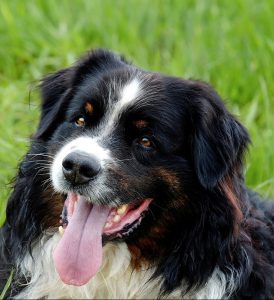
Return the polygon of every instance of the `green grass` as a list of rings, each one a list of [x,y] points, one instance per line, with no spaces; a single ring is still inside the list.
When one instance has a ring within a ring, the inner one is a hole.
[[[205,1],[161,0],[92,0],[83,1],[77,0],[41,0],[25,1],[1,0],[0,6],[0,224],[4,220],[6,200],[10,191],[8,183],[16,173],[16,166],[28,148],[28,138],[35,129],[39,115],[39,98],[34,89],[36,83],[43,75],[72,64],[80,54],[91,48],[98,47],[106,47],[124,54],[137,64],[145,68],[187,78],[202,79],[210,82],[218,91],[226,101],[231,110],[250,131],[253,143],[247,156],[246,173],[248,185],[267,197],[274,196],[274,39],[274,25],[273,21],[274,1],[228,0]]]
[[[12,269],[7,281],[4,287],[3,291],[1,291],[0,298],[0,300],[5,299],[6,294],[8,290],[13,278],[14,270]]]

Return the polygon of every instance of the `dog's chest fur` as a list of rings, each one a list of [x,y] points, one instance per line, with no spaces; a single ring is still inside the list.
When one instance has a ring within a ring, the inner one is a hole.
[[[104,260],[100,270],[92,280],[84,286],[78,287],[67,285],[62,282],[55,270],[52,256],[52,252],[60,238],[58,233],[50,238],[46,236],[34,248],[33,259],[29,256],[26,257],[21,265],[22,272],[27,275],[31,273],[31,280],[28,286],[22,293],[18,295],[18,298],[36,298],[47,297],[52,299],[61,298],[98,298],[107,299],[118,298],[122,299],[139,298],[156,298],[159,291],[159,283],[145,285],[152,273],[152,270],[141,270],[137,272],[132,270],[130,263],[130,254],[125,243],[115,244],[109,243],[104,248]]]
[[[154,299],[159,297],[161,282],[158,280],[149,280],[154,272],[154,268],[144,268],[137,271],[132,268],[130,262],[130,253],[125,243],[116,244],[112,243],[107,244],[104,248],[104,259],[100,270],[92,280],[86,285],[79,287],[63,284],[55,270],[52,257],[52,253],[60,238],[59,234],[46,234],[33,249],[33,258],[28,255],[24,258],[23,262],[18,263],[19,268],[22,275],[31,278],[27,286],[16,298],[20,299],[25,298],[43,298],[56,299],[64,298],[79,299],[83,298],[96,299]],[[184,298],[208,299],[215,298],[220,298],[224,296],[227,280],[222,272],[216,269],[213,275],[203,289],[190,294],[188,293]],[[163,298],[172,299],[182,298],[179,288]]]

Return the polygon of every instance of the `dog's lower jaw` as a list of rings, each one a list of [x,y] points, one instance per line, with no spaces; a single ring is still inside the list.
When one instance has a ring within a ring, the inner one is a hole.
[[[64,284],[60,279],[55,269],[52,257],[52,253],[60,239],[60,234],[56,232],[52,233],[45,233],[39,242],[33,248],[33,259],[28,253],[22,261],[18,262],[18,271],[21,276],[31,278],[27,285],[22,292],[15,297],[16,299],[45,298],[58,299],[62,298],[71,299],[75,298],[102,299],[112,298],[123,299],[154,299],[160,296],[161,278],[149,281],[155,270],[154,268],[143,268],[139,270],[133,269],[131,263],[131,255],[126,243],[108,243],[104,246],[103,257],[103,263],[98,273],[85,285],[81,287],[76,287]],[[183,298],[206,299],[219,299],[229,296],[226,289],[229,282],[231,294],[237,288],[235,274],[231,274],[229,279],[217,267],[205,286],[199,290],[187,293]],[[182,286],[172,292],[164,297],[168,299],[177,299],[182,298],[181,292],[185,283],[182,282]]]

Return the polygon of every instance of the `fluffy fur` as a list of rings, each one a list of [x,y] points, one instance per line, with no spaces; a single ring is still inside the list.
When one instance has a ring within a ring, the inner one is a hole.
[[[41,84],[42,105],[40,122],[27,154],[21,163],[7,207],[7,218],[1,233],[0,290],[4,285],[11,270],[16,271],[7,296],[21,298],[180,298],[214,299],[219,298],[274,298],[274,248],[273,227],[274,215],[271,203],[261,201],[258,196],[245,186],[242,167],[243,157],[249,141],[248,132],[227,110],[220,97],[208,84],[198,81],[184,80],[142,70],[109,51],[99,49],[89,53],[73,66],[46,77]],[[58,231],[59,221],[66,194],[71,191],[81,194],[97,205],[114,206],[131,203],[147,198],[153,199],[139,225],[122,236],[103,236],[104,248],[103,263],[99,272],[84,286],[76,287],[63,284],[54,268],[52,253],[60,239]],[[82,151],[96,159],[100,171],[91,182],[80,185],[73,185],[63,178],[62,163],[67,155],[76,149]]]

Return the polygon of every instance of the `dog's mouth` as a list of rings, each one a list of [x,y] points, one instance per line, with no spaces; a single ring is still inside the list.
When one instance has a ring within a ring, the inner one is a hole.
[[[144,214],[152,200],[151,198],[139,201],[137,205],[129,204],[125,204],[117,208],[95,205],[88,202],[85,198],[74,193],[69,193],[65,202],[61,218],[61,225],[59,228],[62,237],[54,252],[54,260],[56,269],[58,272],[62,281],[67,284],[80,286],[86,283],[96,274],[100,267],[102,260],[102,236],[116,237],[120,237],[128,236],[140,224]]]

